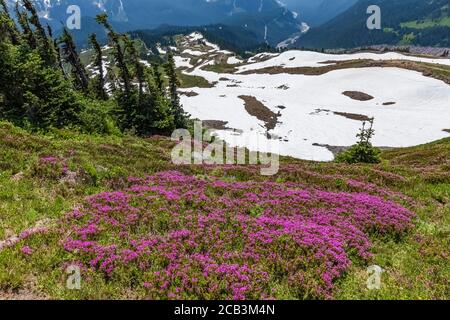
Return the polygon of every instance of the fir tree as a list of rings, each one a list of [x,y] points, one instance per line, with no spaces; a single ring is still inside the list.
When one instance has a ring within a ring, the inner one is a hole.
[[[96,35],[92,34],[90,37],[90,43],[92,46],[95,53],[94,64],[97,71],[99,75],[94,79],[95,87],[95,94],[98,99],[103,100],[107,100],[108,96],[104,88],[105,86],[104,63],[103,65],[102,50],[100,44],[98,43]]]
[[[133,65],[135,70],[135,75],[138,82],[139,100],[143,94],[144,86],[144,67],[142,63],[140,62],[137,50],[136,51],[135,43],[127,37],[124,37],[125,44],[131,59]]]
[[[30,17],[27,16],[28,21],[35,27],[35,37],[41,56],[45,62],[49,65],[56,66],[58,62],[57,59],[57,54],[53,45],[53,40],[47,36],[45,29],[41,23],[37,12],[30,0],[22,0],[24,5],[24,6],[31,15]]]
[[[96,17],[96,21],[100,24],[104,26],[108,31],[108,36],[113,44],[115,60],[118,67],[120,71],[120,75],[124,89],[125,95],[131,95],[132,84],[131,83],[131,78],[129,70],[125,60],[125,51],[122,46],[120,40],[121,40],[121,36],[113,30],[112,26],[109,23],[107,19],[109,17],[105,14],[101,14]]]
[[[179,80],[176,73],[176,68],[174,59],[172,51],[168,52],[167,62],[165,67],[167,76],[169,81],[169,95],[171,103],[171,112],[174,118],[174,121],[177,128],[187,128],[187,115],[183,109],[181,105],[180,100],[178,93],[178,88],[180,84]]]
[[[6,5],[5,0],[0,0],[0,8],[3,12],[0,11],[0,31],[1,29],[0,37],[6,37],[6,35],[9,35],[9,37],[13,45],[18,45],[19,43],[19,32],[9,12],[8,6]]]
[[[17,18],[19,24],[22,30],[22,38],[26,41],[30,48],[34,49],[37,48],[37,41],[35,37],[34,33],[29,23],[27,14],[26,13],[21,11],[19,6],[19,2],[16,2],[15,11]]]
[[[160,92],[164,92],[164,81],[163,76],[159,68],[160,66],[156,63],[152,65],[153,73],[153,77],[154,77],[157,88]]]
[[[88,92],[89,83],[89,79],[85,69],[81,62],[80,58],[77,52],[75,44],[71,35],[64,27],[63,33],[59,41],[62,43],[62,49],[65,60],[71,65],[73,74],[77,88],[78,89],[84,92]]]

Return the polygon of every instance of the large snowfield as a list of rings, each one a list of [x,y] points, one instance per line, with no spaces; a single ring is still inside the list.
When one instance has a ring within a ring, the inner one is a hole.
[[[362,115],[375,118],[374,128],[376,132],[373,142],[375,146],[390,147],[406,147],[434,141],[450,135],[443,129],[450,129],[450,86],[443,82],[423,75],[419,72],[396,68],[363,68],[338,70],[316,76],[285,74],[225,74],[202,70],[202,65],[184,72],[189,74],[201,76],[213,83],[217,82],[213,88],[189,88],[184,91],[197,93],[198,95],[181,96],[184,109],[195,118],[202,120],[219,120],[227,122],[226,127],[238,130],[217,130],[217,135],[233,146],[244,146],[253,151],[276,152],[280,154],[308,160],[329,161],[335,157],[324,145],[337,146],[350,146],[356,142],[356,134],[362,125],[362,121],[349,118],[341,113]],[[333,55],[301,51],[288,51],[263,62],[250,64],[238,67],[240,71],[262,68],[269,66],[322,66],[321,62],[333,60],[372,59],[390,59],[415,60],[450,65],[450,60],[421,58],[392,53],[380,55],[364,53],[352,55]],[[278,123],[268,134],[263,122],[248,113],[241,95],[252,96],[256,98],[272,111],[279,114]],[[343,91],[357,91],[372,95],[374,99],[367,101],[355,100],[343,95]]]

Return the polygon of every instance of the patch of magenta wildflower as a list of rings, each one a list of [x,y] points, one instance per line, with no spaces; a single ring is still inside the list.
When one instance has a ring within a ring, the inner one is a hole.
[[[274,287],[287,286],[295,298],[331,298],[335,281],[345,273],[353,261],[365,261],[371,257],[370,235],[397,236],[403,234],[412,226],[413,213],[394,202],[366,193],[339,193],[307,188],[293,182],[226,182],[215,178],[203,179],[169,170],[143,179],[133,177],[129,179],[131,186],[124,191],[103,193],[87,198],[84,205],[73,210],[61,224],[71,236],[63,240],[64,248],[87,267],[99,271],[112,278],[121,270],[140,270],[142,277],[141,285],[152,299],[266,299],[277,298],[278,294]]]
[[[65,175],[69,170],[66,159],[55,156],[45,156],[40,158],[34,165],[32,169],[32,173],[34,176],[51,179],[58,179]]]
[[[21,248],[21,252],[26,255],[30,255],[34,252],[33,251],[29,246],[24,246]]]

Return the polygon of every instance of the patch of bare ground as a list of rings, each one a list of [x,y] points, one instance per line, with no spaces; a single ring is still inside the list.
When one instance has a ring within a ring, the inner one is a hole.
[[[344,152],[351,148],[350,146],[336,146],[325,144],[313,143],[313,146],[323,147],[329,150],[335,156],[336,156],[340,153]],[[385,151],[391,150],[396,148],[388,147],[376,147],[379,149]]]
[[[264,122],[267,130],[269,131],[275,128],[278,122],[278,118],[280,115],[280,113],[274,113],[261,102],[252,96],[242,95],[238,97],[245,102],[245,108],[248,113],[253,116]]]
[[[41,292],[38,288],[36,276],[28,276],[25,280],[24,284],[19,288],[9,289],[0,291],[0,300],[47,300],[51,298]]]
[[[44,219],[37,222],[34,227],[31,228],[24,231],[25,233],[32,234],[42,232],[46,230],[51,226],[54,221],[49,219]],[[4,248],[9,248],[14,246],[22,240],[21,236],[17,234],[12,234],[14,235],[11,235],[7,238],[3,240],[0,240],[0,253]]]
[[[204,120],[203,119],[202,124],[205,128],[216,130],[228,130],[233,131],[237,133],[242,133],[242,130],[237,129],[233,128],[227,126],[228,122],[227,121],[217,120]]]
[[[238,70],[236,67],[236,65],[232,65],[228,64],[228,56],[223,54],[219,54],[211,58],[215,59],[214,60],[214,64],[207,64],[200,68],[202,69],[202,70],[215,72],[218,73],[234,73]]]
[[[382,106],[387,106],[394,105],[397,103],[395,102],[386,102],[382,104],[384,105]]]
[[[317,109],[311,114],[318,114],[322,112],[332,113],[336,115],[344,117],[352,120],[361,121],[368,121],[373,119],[365,115],[352,113],[341,112],[333,111],[326,109]]]
[[[185,92],[181,91],[180,94],[181,95],[188,96],[186,97],[191,97],[198,96],[199,94],[193,91]]]
[[[352,99],[360,101],[368,101],[374,99],[374,97],[368,94],[358,91],[344,91],[342,94]]]
[[[395,67],[420,72],[425,76],[440,80],[450,85],[450,66],[432,64],[420,62],[399,60],[391,60],[381,61],[367,60],[359,59],[361,60],[337,61],[326,61],[322,63],[332,64],[318,67],[305,67],[285,68],[281,66],[270,67],[254,70],[248,70],[239,74],[280,74],[287,73],[285,74],[317,75],[322,75],[332,71],[353,68],[384,67]]]
[[[450,133],[450,129],[443,129],[444,132]]]
[[[344,152],[349,149],[349,147],[339,146],[333,146],[326,144],[313,143],[313,146],[316,146],[325,148],[329,150],[335,156],[336,156],[340,153]]]
[[[336,115],[342,116],[349,119],[359,121],[367,121],[371,120],[371,118],[365,115],[351,113],[341,112],[332,112]]]
[[[275,57],[276,55],[260,53],[258,57],[253,57],[252,63],[256,63],[263,62]]]
[[[229,130],[232,129],[226,126],[228,123],[227,121],[215,120],[203,120],[202,123],[203,126],[210,129],[221,130]]]

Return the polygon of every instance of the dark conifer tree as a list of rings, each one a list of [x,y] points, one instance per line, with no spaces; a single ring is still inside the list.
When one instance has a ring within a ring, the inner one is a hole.
[[[67,76],[64,69],[61,54],[61,50],[58,44],[58,43],[57,39],[53,37],[53,33],[52,29],[50,25],[47,25],[47,28],[50,40],[53,39],[53,49],[55,52],[59,68],[67,79]]]
[[[88,92],[89,82],[89,78],[77,52],[75,44],[71,35],[65,27],[64,29],[60,41],[62,45],[62,48],[64,59],[71,65],[73,74],[77,88],[78,89],[84,92]]]
[[[95,53],[94,64],[97,71],[98,75],[95,79],[95,94],[98,99],[103,100],[107,100],[108,98],[107,94],[104,88],[105,86],[105,80],[104,67],[102,55],[103,55],[101,47],[97,40],[95,33],[90,36],[90,43],[92,46]]]
[[[34,33],[29,23],[27,14],[25,12],[21,11],[19,6],[19,2],[16,2],[15,11],[17,18],[19,24],[22,30],[22,36],[25,40],[31,49],[33,49],[37,48],[37,41],[35,37]]]
[[[114,50],[114,54],[117,66],[118,66],[123,87],[124,87],[124,92],[126,96],[131,95],[132,86],[130,73],[125,59],[125,51],[121,44],[121,38],[120,34],[116,33],[108,21],[108,16],[105,14],[101,14],[96,17],[96,21],[100,24],[104,26],[108,31],[108,36],[113,44]]]
[[[30,13],[30,17],[27,16],[28,21],[34,26],[35,30],[35,37],[41,56],[45,62],[49,65],[55,66],[58,64],[57,55],[55,48],[53,44],[53,39],[47,36],[45,29],[41,23],[37,12],[30,0],[22,0],[25,8]]]
[[[2,32],[0,36],[4,37],[8,35],[13,45],[18,45],[19,43],[19,32],[16,26],[14,21],[11,17],[8,7],[5,2],[5,0],[0,0],[0,15],[2,16],[2,20],[0,21],[1,25],[0,27]]]
[[[165,66],[166,72],[169,82],[169,95],[171,103],[171,112],[174,117],[174,121],[177,128],[183,128],[187,127],[187,119],[188,117],[181,105],[180,100],[178,93],[178,88],[180,84],[178,77],[176,73],[176,68],[174,59],[172,51],[168,52],[167,60],[168,60]]]
[[[164,92],[165,90],[164,85],[164,81],[163,76],[159,68],[161,66],[156,63],[152,65],[153,73],[153,75],[157,88],[160,92]]]
[[[139,99],[137,100],[141,100],[140,99],[143,94],[144,86],[144,67],[142,63],[140,61],[137,50],[136,51],[135,43],[126,36],[125,35],[124,39],[126,47],[131,59],[131,61],[134,67],[135,75],[136,78],[138,83]]]

